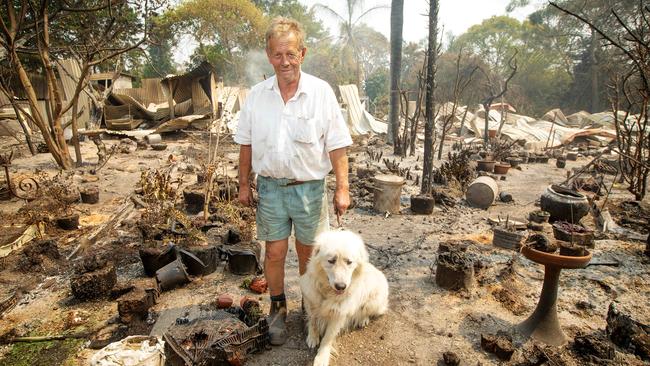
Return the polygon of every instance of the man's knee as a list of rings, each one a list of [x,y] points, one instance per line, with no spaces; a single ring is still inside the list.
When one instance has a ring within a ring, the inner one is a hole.
[[[281,243],[276,243],[269,245],[267,242],[265,253],[265,261],[272,263],[282,263],[285,259],[287,254],[287,250],[286,245],[282,245]]]

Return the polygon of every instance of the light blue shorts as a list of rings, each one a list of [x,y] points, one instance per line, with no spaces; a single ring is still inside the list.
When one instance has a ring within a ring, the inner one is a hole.
[[[318,234],[329,229],[327,195],[325,189],[325,180],[315,180],[293,185],[286,185],[294,180],[270,178],[258,175],[257,188],[259,199],[256,216],[257,232],[257,240],[272,241],[287,239],[291,234],[292,225],[294,230],[296,239],[302,243],[308,245],[313,244]]]

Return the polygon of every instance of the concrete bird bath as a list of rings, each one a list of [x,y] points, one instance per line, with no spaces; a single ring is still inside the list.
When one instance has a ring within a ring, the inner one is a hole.
[[[543,252],[534,249],[528,246],[524,246],[521,251],[524,256],[530,260],[545,266],[545,270],[543,286],[539,301],[533,313],[524,321],[517,326],[517,330],[526,337],[530,337],[546,344],[553,346],[560,346],[566,343],[567,339],[560,326],[557,315],[557,297],[559,278],[562,269],[572,269],[585,268],[592,258],[592,254],[586,250],[586,256],[575,257]]]

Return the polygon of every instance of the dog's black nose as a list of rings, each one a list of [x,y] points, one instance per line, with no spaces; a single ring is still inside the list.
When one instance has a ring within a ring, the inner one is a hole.
[[[335,283],[335,288],[340,291],[345,290],[346,286],[346,284],[340,283]]]

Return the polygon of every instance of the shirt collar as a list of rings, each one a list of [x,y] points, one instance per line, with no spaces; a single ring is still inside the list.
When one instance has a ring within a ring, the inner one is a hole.
[[[309,94],[308,84],[306,81],[306,74],[301,71],[299,80],[298,87],[294,96],[296,98],[302,94]],[[268,90],[275,90],[277,93],[281,93],[278,84],[277,77],[275,74],[269,81],[266,86]]]

